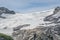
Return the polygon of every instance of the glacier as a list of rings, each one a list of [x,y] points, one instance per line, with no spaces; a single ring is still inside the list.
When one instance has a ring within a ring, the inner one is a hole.
[[[12,35],[13,29],[15,27],[20,26],[18,25],[30,24],[30,26],[24,27],[23,27],[19,30],[22,30],[27,29],[25,30],[30,29],[32,29],[37,27],[38,26],[46,26],[48,25],[43,25],[41,24],[50,23],[48,22],[44,22],[43,19],[47,16],[52,14],[54,10],[55,9],[51,9],[49,10],[42,11],[36,12],[24,13],[9,14],[2,14],[3,17],[7,17],[5,19],[1,18],[0,19],[0,33],[9,34],[7,35]],[[5,28],[6,28],[6,29],[5,30]]]

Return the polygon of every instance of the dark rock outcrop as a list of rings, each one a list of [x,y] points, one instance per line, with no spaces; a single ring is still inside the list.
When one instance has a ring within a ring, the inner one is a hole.
[[[56,7],[53,13],[55,14],[60,11],[60,7]]]
[[[6,19],[4,18],[7,18],[1,15],[3,14],[15,14],[15,12],[8,9],[4,7],[0,7],[0,18]]]
[[[10,11],[10,10],[4,7],[0,7],[0,13],[3,14],[1,13],[10,14],[15,14],[15,12],[14,11]]]
[[[29,24],[25,24],[23,25],[19,25],[18,27],[14,27],[13,30],[14,31],[20,30],[21,28],[26,27],[31,25]]]

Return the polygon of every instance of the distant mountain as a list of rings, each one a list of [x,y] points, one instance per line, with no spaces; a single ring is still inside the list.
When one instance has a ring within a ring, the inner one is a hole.
[[[15,14],[15,12],[14,11],[10,11],[10,10],[4,7],[0,7],[0,18],[5,18],[3,19],[7,18],[1,15],[5,14]]]

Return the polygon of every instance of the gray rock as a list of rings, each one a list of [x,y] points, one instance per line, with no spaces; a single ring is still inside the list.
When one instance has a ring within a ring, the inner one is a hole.
[[[0,37],[0,40],[5,40],[5,38]]]
[[[10,14],[15,14],[15,12],[14,11],[10,11],[10,10],[4,7],[0,7],[0,11],[1,13]]]
[[[14,27],[13,30],[14,31],[20,30],[21,28],[26,27],[31,25],[29,24],[25,24],[23,25],[19,25],[18,27]]]
[[[44,21],[49,21],[53,23],[59,23],[58,20],[60,21],[59,18],[60,20],[60,7],[56,7],[54,11],[52,12],[54,13],[44,18]]]
[[[32,29],[24,30],[17,30],[13,32],[13,36],[15,40],[60,40],[60,25],[55,25],[52,27],[53,26],[48,27],[44,27],[40,28],[41,27]]]
[[[18,32],[14,32],[13,35],[14,39],[16,40],[39,40],[40,38],[40,36],[42,32],[41,33],[40,29],[34,29],[30,30],[19,30],[19,31],[18,35],[14,34]],[[16,38],[17,39],[15,39],[15,38]]]
[[[6,19],[4,18],[7,18],[1,15],[3,14],[15,14],[15,12],[8,9],[4,7],[0,7],[0,18]]]

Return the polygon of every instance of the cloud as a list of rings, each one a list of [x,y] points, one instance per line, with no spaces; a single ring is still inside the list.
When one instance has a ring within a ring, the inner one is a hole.
[[[23,11],[32,10],[35,9],[33,10],[38,10],[43,8],[43,9],[55,6],[60,5],[60,1],[59,3],[60,0],[0,0],[0,6],[3,6],[16,11],[21,11],[22,12]]]

